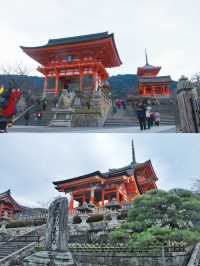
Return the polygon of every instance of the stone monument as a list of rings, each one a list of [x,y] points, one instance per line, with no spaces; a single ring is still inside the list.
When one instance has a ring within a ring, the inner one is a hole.
[[[193,83],[189,81],[186,77],[182,76],[179,81],[178,83],[177,90],[177,98],[180,121],[181,132],[186,133],[199,133],[200,131],[200,99],[199,99],[197,91]]]
[[[25,266],[35,266],[39,265],[48,266],[60,266],[65,265],[70,266],[74,266],[72,256],[68,248],[68,203],[67,198],[59,198],[52,202],[49,208],[47,227],[46,238],[45,251],[41,251],[34,254],[24,259],[23,264]]]
[[[56,127],[71,127],[72,113],[73,112],[72,105],[75,97],[75,93],[73,92],[69,92],[66,90],[65,89],[59,99],[58,105],[57,107],[53,109],[54,113],[54,116],[49,126]]]

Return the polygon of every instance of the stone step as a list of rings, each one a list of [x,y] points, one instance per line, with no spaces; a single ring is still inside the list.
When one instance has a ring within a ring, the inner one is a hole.
[[[2,259],[21,249],[25,247],[31,243],[33,243],[30,239],[30,241],[23,241],[23,240],[25,236],[29,236],[38,235],[42,234],[43,230],[44,229],[38,228],[36,230],[28,233],[22,236],[18,236],[15,240],[16,241],[11,240],[1,245],[0,246],[0,259]],[[22,241],[20,241],[21,239]]]

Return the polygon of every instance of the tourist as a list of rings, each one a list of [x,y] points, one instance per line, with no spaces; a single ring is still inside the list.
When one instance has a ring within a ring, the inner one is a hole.
[[[6,133],[7,131],[7,119],[3,117],[1,118],[0,119],[0,133]]]
[[[58,96],[55,96],[53,100],[54,107],[57,107],[58,101]]]
[[[150,118],[151,128],[154,124],[154,112],[151,112],[150,114]]]
[[[154,114],[154,118],[155,124],[156,126],[160,126],[160,113],[156,111]]]
[[[25,125],[28,126],[29,125],[30,115],[30,111],[28,110],[24,115]]]
[[[122,102],[123,109],[126,109],[126,103],[124,99]]]
[[[42,110],[45,111],[47,106],[47,100],[45,98],[42,103]]]
[[[37,120],[41,121],[42,117],[42,112],[38,112],[37,115]]]
[[[146,109],[144,104],[142,103],[138,103],[137,109],[136,110],[139,123],[140,127],[140,130],[145,130],[146,128]]]
[[[147,105],[146,108],[146,117],[148,128],[149,130],[151,127],[151,111],[152,107],[149,105]]]

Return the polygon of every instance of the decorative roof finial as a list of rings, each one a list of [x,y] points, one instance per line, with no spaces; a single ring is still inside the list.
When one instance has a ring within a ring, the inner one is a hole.
[[[150,64],[148,62],[147,49],[145,47],[145,52],[146,64],[146,65]]]
[[[133,139],[132,141],[132,161],[133,165],[136,164],[135,152]]]

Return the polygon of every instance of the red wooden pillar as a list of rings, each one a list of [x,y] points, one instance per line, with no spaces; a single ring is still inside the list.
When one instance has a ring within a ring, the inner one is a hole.
[[[96,85],[97,81],[96,83],[97,79],[97,74],[95,70],[94,69],[93,76],[93,92],[97,91],[96,90]]]
[[[86,198],[85,194],[83,194],[82,199],[82,203],[85,203],[86,202]]]
[[[146,87],[144,85],[143,91],[143,95],[146,96]]]
[[[94,196],[95,188],[93,188],[95,187],[91,188],[90,202],[92,204],[94,204]]]
[[[167,89],[167,95],[170,95],[170,90],[168,86]]]
[[[101,193],[101,197],[102,207],[104,207],[104,198],[105,194],[104,196],[104,190],[102,189]]]
[[[121,202],[122,204],[123,205],[124,205],[125,199],[124,198],[124,194],[121,194],[122,198]]]
[[[119,195],[119,187],[117,185],[116,190],[116,200],[118,204],[120,200]]]
[[[80,70],[80,91],[83,91],[83,82],[84,74],[82,70]]]
[[[71,211],[74,207],[74,200],[73,193],[70,194],[70,199],[69,208]]]
[[[64,87],[65,79],[64,78],[61,80],[62,84],[62,93],[64,89]]]
[[[0,204],[0,219],[2,216],[2,212],[3,208],[2,204]]]
[[[44,86],[43,91],[45,95],[46,95],[48,87],[48,77],[49,76],[45,75],[44,80]]]
[[[58,96],[59,92],[59,74],[60,73],[56,72],[56,76],[55,85],[55,95]]]

